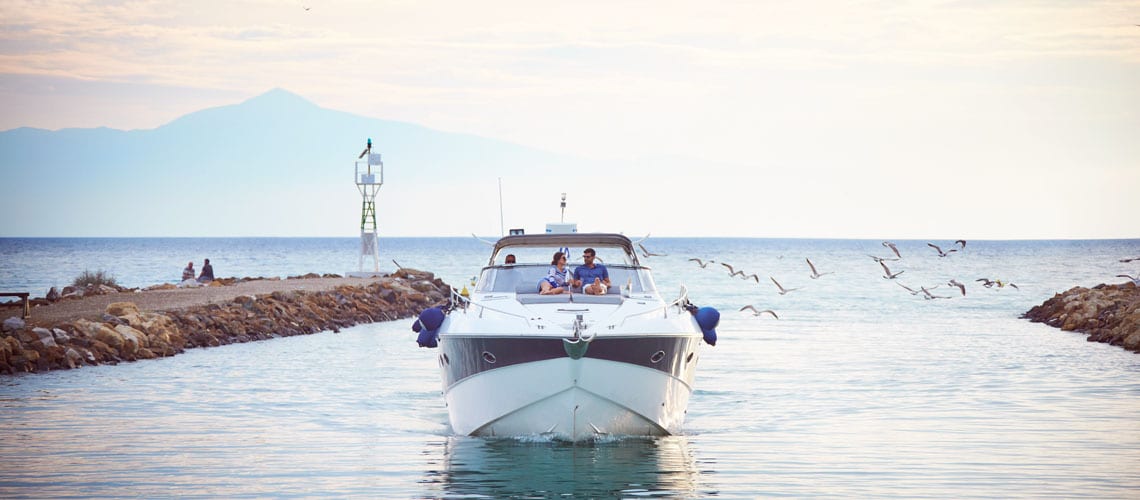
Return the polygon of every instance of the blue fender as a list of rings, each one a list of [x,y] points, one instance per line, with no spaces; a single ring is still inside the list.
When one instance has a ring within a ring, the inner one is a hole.
[[[445,318],[445,314],[439,307],[427,308],[419,314],[419,316],[412,326],[413,332],[418,332],[417,343],[420,347],[436,348],[438,345],[438,332]]]
[[[705,342],[714,347],[717,341],[717,334],[715,330],[719,323],[720,315],[719,311],[711,307],[700,307],[694,315],[696,321],[702,330]]]

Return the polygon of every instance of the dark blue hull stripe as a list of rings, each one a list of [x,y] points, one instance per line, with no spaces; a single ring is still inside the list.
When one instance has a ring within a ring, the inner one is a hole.
[[[445,375],[445,387],[450,387],[457,382],[474,375],[495,369],[526,363],[570,357],[562,339],[525,337],[443,336],[440,342],[439,362]],[[672,336],[668,337],[621,337],[597,338],[588,344],[584,357],[630,364],[658,370],[690,383],[696,363],[696,351],[702,338],[695,336]]]

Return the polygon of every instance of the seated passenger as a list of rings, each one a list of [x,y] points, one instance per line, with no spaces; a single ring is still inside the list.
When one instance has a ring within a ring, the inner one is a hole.
[[[584,264],[574,269],[572,282],[573,286],[582,287],[584,293],[591,295],[605,295],[611,283],[608,271],[604,265],[595,262],[596,254],[595,250],[591,248],[585,248],[583,255]]]
[[[552,266],[549,270],[547,276],[540,280],[539,285],[540,294],[546,295],[568,293],[569,289],[567,279],[566,256],[561,251],[553,253]]]
[[[507,265],[511,265],[516,264],[516,258],[514,254],[507,254],[505,258],[504,264]]]

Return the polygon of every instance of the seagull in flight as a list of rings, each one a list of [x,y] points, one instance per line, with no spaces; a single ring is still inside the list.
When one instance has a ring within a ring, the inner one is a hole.
[[[955,244],[959,244],[960,245],[960,249],[964,249],[966,245],[966,240],[962,239],[959,239],[955,241]]]
[[[707,265],[716,262],[712,260],[704,261],[698,258],[689,258],[688,261],[693,261],[695,262],[703,269],[707,268]]]
[[[1127,274],[1118,274],[1120,275],[1116,275],[1116,277],[1123,277],[1132,281],[1133,284],[1140,285],[1140,277],[1134,277]]]
[[[900,282],[895,281],[895,283],[906,290],[912,295],[916,295],[922,292],[919,290],[915,290],[905,285]]]
[[[750,310],[753,312],[752,316],[761,316],[762,313],[767,313],[771,315],[776,319],[779,319],[778,315],[773,311],[769,309],[759,310],[752,305],[747,305],[738,310],[742,312],[746,310]]]
[[[938,253],[940,257],[947,257],[950,253],[958,251],[956,249],[950,249],[945,252],[938,246],[931,243],[927,243],[927,245],[935,249]]]
[[[750,279],[748,278],[754,279],[754,280],[758,285],[759,281],[758,274],[754,273],[753,274],[746,276],[742,275],[742,279],[745,280]]]
[[[735,270],[733,266],[729,264],[721,262],[721,265],[727,268],[729,272],[729,276],[732,277],[739,275],[743,277],[745,273],[741,270]]]
[[[642,249],[642,255],[645,255],[645,259],[649,259],[649,257],[666,257],[670,254],[655,254],[646,249],[644,244],[637,243],[637,247]]]
[[[893,242],[887,241],[883,241],[882,245],[891,249],[894,254],[899,258],[901,258],[901,255],[896,246]]]
[[[1016,289],[1020,290],[1018,286],[1011,282],[1004,282],[1001,280],[992,280],[985,278],[974,280],[978,282],[982,282],[984,287],[991,288],[996,285],[998,288],[1002,288],[1008,285]]]
[[[894,279],[898,276],[905,272],[905,270],[894,273],[891,272],[884,262],[881,261],[879,262],[883,269],[885,273],[883,277],[885,279]]]
[[[951,297],[933,295],[928,289],[924,287],[920,287],[922,293],[924,293],[924,298],[928,300],[937,299],[948,299]]]
[[[962,296],[966,296],[966,292],[965,285],[961,283],[954,279],[950,279],[948,283],[948,285],[956,287],[960,289]]]
[[[829,272],[819,273],[816,268],[810,260],[810,259],[805,258],[811,270],[810,279],[817,279],[825,275],[829,274],[833,274],[833,272]]]
[[[786,289],[781,285],[772,277],[769,279],[776,285],[778,289],[778,293],[781,295],[785,295],[787,293],[791,291],[797,290],[800,288],[794,288]]]
[[[897,261],[900,259],[896,258],[884,258],[868,254],[867,253],[868,256],[877,262],[881,263],[884,261]]]
[[[1128,258],[1120,259],[1119,262],[1124,263],[1128,263],[1134,261],[1140,260],[1140,257],[1136,257],[1134,258]]]

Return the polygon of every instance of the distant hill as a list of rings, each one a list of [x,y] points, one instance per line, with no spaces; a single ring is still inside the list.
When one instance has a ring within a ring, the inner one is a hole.
[[[382,233],[450,235],[499,233],[497,177],[532,180],[514,187],[531,190],[536,181],[565,170],[577,160],[495,140],[434,130],[413,124],[372,118],[322,108],[289,91],[275,89],[239,104],[196,111],[152,130],[123,131],[105,128],[49,130],[22,128],[0,132],[0,209],[5,216],[0,224],[0,236],[354,236],[359,225],[360,197],[353,183],[353,163],[370,136],[385,162],[385,183],[377,202]],[[548,221],[557,215],[557,200],[550,200]],[[470,220],[453,220],[460,213]]]

